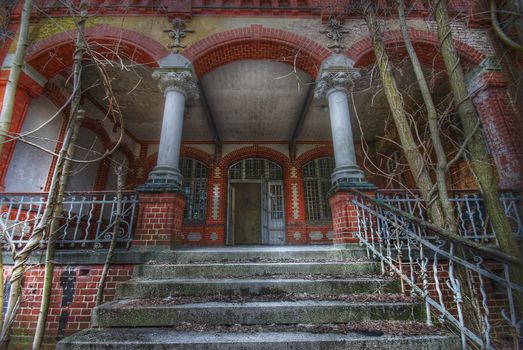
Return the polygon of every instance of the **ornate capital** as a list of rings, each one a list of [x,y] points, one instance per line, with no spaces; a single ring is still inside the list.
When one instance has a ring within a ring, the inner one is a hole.
[[[341,90],[350,88],[355,80],[359,79],[361,75],[357,69],[351,68],[345,68],[343,69],[330,69],[326,70],[321,73],[316,86],[314,94],[315,98],[324,98],[330,90],[335,89]]]
[[[179,91],[183,93],[187,98],[194,99],[199,99],[199,91],[196,82],[195,82],[191,73],[187,71],[155,71],[152,76],[156,81],[157,79],[159,87],[164,94],[171,89]]]

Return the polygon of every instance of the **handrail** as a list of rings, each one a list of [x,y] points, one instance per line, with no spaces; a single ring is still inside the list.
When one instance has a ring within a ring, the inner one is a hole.
[[[367,200],[378,206],[404,218],[405,219],[433,232],[444,238],[453,240],[461,245],[471,248],[479,252],[482,252],[490,257],[510,262],[511,264],[523,267],[523,262],[518,258],[495,249],[490,248],[460,236],[419,218],[407,212],[401,210],[380,200],[354,189],[350,189],[350,191],[361,196]]]
[[[62,211],[59,215],[60,221],[59,236],[57,247],[80,248],[91,247],[96,249],[106,246],[110,243],[116,218],[116,207],[117,203],[115,191],[95,191],[91,192],[67,192],[64,197]],[[4,231],[4,237],[14,249],[22,247],[29,238],[33,229],[38,223],[47,204],[46,197],[49,193],[43,192],[41,193],[0,193],[0,229]],[[130,246],[137,212],[137,197],[135,191],[124,191],[122,198],[122,215],[117,239],[120,245]]]
[[[493,350],[505,347],[499,344],[509,338],[513,344],[520,342],[523,322],[520,316],[523,287],[518,280],[513,280],[513,273],[521,270],[522,262],[518,259],[490,247],[483,246],[471,240],[469,235],[459,236],[415,216],[416,212],[410,213],[381,200],[355,189],[347,188],[354,197],[346,202],[346,213],[355,211],[357,223],[356,235],[359,241],[366,249],[368,257],[378,259],[382,274],[394,274],[399,277],[402,292],[410,292],[412,296],[419,295],[424,300],[426,323],[432,325],[435,319],[448,325],[452,331],[460,335],[462,349],[477,348]],[[470,312],[477,316],[469,318]]]

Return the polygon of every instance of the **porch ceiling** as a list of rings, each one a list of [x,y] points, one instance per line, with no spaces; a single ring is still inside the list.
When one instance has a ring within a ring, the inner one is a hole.
[[[300,70],[294,72],[292,66],[278,62],[266,60],[245,60],[231,63],[215,69],[202,78],[201,85],[205,93],[219,135],[222,141],[290,141],[311,82],[311,76]],[[152,68],[137,66],[124,70],[116,66],[106,68],[113,79],[112,87],[124,115],[125,125],[129,132],[139,139],[148,141],[159,140],[163,112],[164,99],[152,77]],[[389,110],[387,102],[377,79],[371,79],[371,73],[364,73],[363,79],[354,87],[354,106],[351,115],[355,139],[361,138],[360,125],[365,138],[369,140],[382,133]],[[331,136],[327,101],[314,99],[307,113],[297,141],[330,140]],[[213,134],[201,100],[187,102],[184,125],[183,139],[190,141],[213,141]],[[104,89],[100,86],[96,86],[98,75],[94,67],[85,67],[84,88],[93,87],[87,90],[93,101],[100,106],[106,105]],[[399,85],[403,88],[416,81],[407,68],[396,72],[399,79]],[[409,96],[412,101],[419,100],[415,87]]]

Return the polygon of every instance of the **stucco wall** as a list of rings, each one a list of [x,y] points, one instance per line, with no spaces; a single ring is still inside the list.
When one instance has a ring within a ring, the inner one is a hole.
[[[50,154],[28,144],[18,141],[16,144],[12,159],[8,169],[5,181],[5,191],[10,192],[38,192],[43,191],[48,174],[52,158]],[[45,97],[38,97],[32,101],[27,113],[27,116],[22,127],[22,134],[34,130],[45,122],[58,111],[57,107]],[[38,131],[27,136],[27,140],[51,151],[55,150],[57,140],[63,120],[62,116],[60,115],[47,125]]]

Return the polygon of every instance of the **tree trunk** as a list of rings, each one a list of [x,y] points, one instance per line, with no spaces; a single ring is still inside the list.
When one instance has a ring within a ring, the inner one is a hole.
[[[453,43],[453,39],[445,0],[436,0],[434,3],[438,34],[441,44],[441,51],[445,65],[449,75],[449,80],[464,133],[470,139],[467,146],[471,161],[471,166],[477,180],[485,205],[488,214],[494,228],[499,245],[503,252],[516,257],[521,256],[511,225],[506,216],[500,201],[500,197],[497,188],[496,173],[490,159],[486,144],[480,129],[476,127],[480,121],[479,117],[468,92],[463,71],[459,62],[459,58]]]
[[[480,119],[468,92],[463,71],[460,64],[458,55],[454,46],[451,28],[448,16],[446,0],[435,0],[435,14],[439,39],[441,44],[441,52],[449,77],[450,84],[454,97],[464,134],[468,140],[467,147],[470,156],[471,166],[478,183],[488,215],[493,226],[500,249],[505,253],[514,257],[521,258],[519,247],[510,223],[502,206],[497,188],[496,173],[490,159],[485,141],[479,127]],[[523,276],[518,265],[511,265],[510,276],[515,283],[523,286]],[[523,313],[523,303],[520,296],[516,292],[515,301],[521,317]]]
[[[115,221],[110,245],[106,258],[104,266],[98,287],[96,299],[96,305],[98,306],[102,303],[106,280],[109,270],[115,247],[117,242],[118,232],[120,228],[121,219],[122,213],[122,201],[123,179],[123,170],[120,165],[117,170],[117,205],[115,217]]]
[[[15,96],[20,76],[24,63],[26,49],[28,45],[27,40],[29,28],[29,24],[33,0],[26,0],[22,12],[20,26],[20,30],[15,53],[11,67],[4,94],[1,113],[0,116],[0,155],[2,154],[3,146],[6,141],[10,129],[15,100]]]
[[[382,31],[377,21],[373,2],[369,1],[365,1],[363,9],[366,23],[368,25],[372,40],[375,55],[383,83],[384,89],[398,133],[402,147],[415,181],[427,206],[427,210],[432,222],[441,227],[445,227],[444,215],[438,202],[431,200],[431,193],[433,185],[430,175],[423,158],[416,144],[406,115],[402,98],[399,92],[385,48]]]
[[[62,218],[61,214],[63,209],[63,200],[70,173],[71,164],[71,160],[74,156],[74,149],[76,140],[85,114],[85,110],[80,110],[81,90],[82,61],[86,47],[85,46],[84,33],[85,23],[87,19],[87,3],[83,0],[80,3],[81,16],[78,22],[78,32],[74,56],[73,77],[73,94],[71,112],[69,119],[68,132],[70,135],[70,139],[66,148],[65,159],[60,177],[51,179],[59,183],[57,199],[53,209],[53,216],[48,233],[48,239],[46,253],[46,259],[44,281],[38,320],[32,347],[33,350],[39,350],[42,344],[49,307],[54,269],[54,260],[56,248],[56,244],[59,234],[60,222]]]

